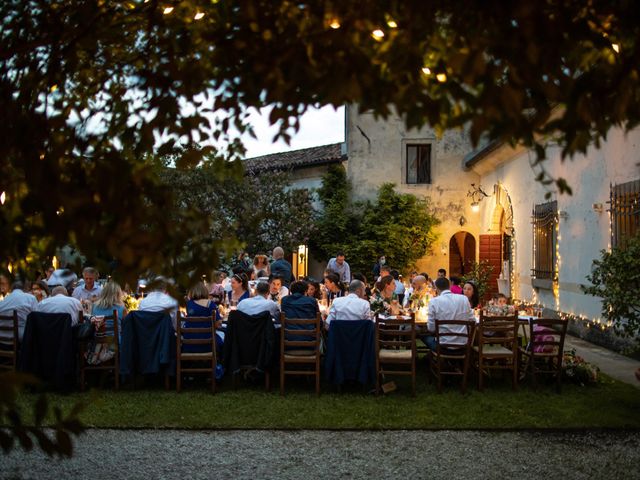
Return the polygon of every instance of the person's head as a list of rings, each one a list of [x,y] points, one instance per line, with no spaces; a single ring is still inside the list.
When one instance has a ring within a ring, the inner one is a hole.
[[[498,293],[497,296],[497,304],[500,306],[504,306],[508,305],[508,301],[507,297],[503,294],[502,293]]]
[[[66,288],[62,286],[59,285],[59,286],[54,287],[52,291],[51,292],[51,297],[59,295],[68,296],[68,293]]]
[[[51,276],[55,270],[53,267],[54,266],[49,266],[46,270],[46,279],[48,280]]]
[[[250,257],[250,256],[248,252],[243,252],[240,257],[242,261],[243,260],[245,262],[249,261]]]
[[[364,283],[359,280],[352,280],[352,281],[349,285],[349,294],[353,293],[357,295],[358,297],[363,298],[365,297],[365,287]]]
[[[99,273],[95,268],[91,267],[87,267],[83,269],[82,275],[85,283],[85,289],[90,290],[94,288],[95,282],[99,277]]]
[[[386,276],[391,275],[391,271],[392,269],[388,266],[381,266],[380,271],[380,276],[382,277]]]
[[[438,270],[437,274],[438,278],[445,278],[446,276],[446,270],[443,268],[442,268]]]
[[[343,264],[345,260],[345,256],[344,252],[340,251],[336,253],[336,262],[338,265],[342,265]]]
[[[451,278],[450,276],[450,281],[452,285],[460,286],[461,280],[460,278],[456,276],[452,276]]]
[[[11,286],[11,291],[18,290],[24,290],[24,286],[23,282],[17,280],[13,282]]]
[[[390,271],[390,273],[394,280],[398,280],[399,278],[399,271],[394,269]]]
[[[418,275],[414,277],[412,281],[412,285],[415,290],[419,290],[423,288],[426,284],[427,280],[423,275]]]
[[[200,300],[209,298],[209,293],[204,283],[200,281],[198,281],[190,288],[187,294],[188,298],[192,300]]]
[[[11,284],[9,276],[5,274],[0,274],[0,294],[5,295],[6,295],[11,292],[10,291],[10,284]]]
[[[167,291],[169,285],[169,281],[165,277],[161,276],[154,277],[154,279],[147,283],[146,288],[147,292],[152,292],[154,291],[159,292],[163,292],[163,293]]]
[[[284,256],[284,251],[281,247],[277,247],[273,249],[272,256],[274,260],[282,259]]]
[[[282,287],[282,279],[280,276],[276,275],[272,275],[269,280],[270,289],[271,293],[278,293]]]
[[[291,284],[289,288],[291,294],[295,294],[297,293],[303,295],[305,295],[308,288],[308,284],[306,281],[300,280],[292,283]]]
[[[112,307],[116,305],[123,305],[123,292],[119,284],[113,280],[109,280],[105,285],[101,291],[95,303],[98,308],[108,308]]]
[[[446,290],[450,290],[450,284],[449,280],[445,277],[440,277],[436,279],[434,283],[436,290],[440,293]]]
[[[414,278],[418,275],[418,272],[416,271],[412,271],[410,274],[410,282],[412,282]]]
[[[33,283],[31,288],[31,292],[36,298],[39,302],[48,297],[49,295],[49,289],[45,281],[40,280]]]
[[[331,273],[326,274],[324,278],[324,283],[327,289],[334,293],[340,290],[340,283],[339,276],[335,273],[331,272]]]
[[[256,294],[257,295],[265,297],[270,293],[270,287],[269,283],[263,281],[259,281],[256,286],[255,288]]]
[[[247,276],[243,273],[235,273],[231,278],[230,282],[233,291],[237,292],[244,291],[248,291],[248,280]]]
[[[307,283],[307,289],[305,295],[313,298],[320,299],[321,297],[321,292],[319,283],[313,280],[308,280]]]
[[[395,289],[395,283],[393,278],[390,274],[381,278],[376,284],[377,289],[384,298],[389,298],[392,296]]]
[[[379,257],[378,262],[380,265],[384,265],[386,263],[386,259],[384,255],[383,255]]]
[[[463,294],[468,298],[472,308],[476,308],[479,303],[479,296],[477,287],[475,283],[471,281],[466,281],[463,287]]]
[[[266,270],[259,270],[257,273],[257,277],[258,279],[263,278],[265,278],[269,276]]]
[[[266,255],[256,255],[254,258],[253,262],[254,268],[262,270],[261,269],[264,267],[268,264]]]

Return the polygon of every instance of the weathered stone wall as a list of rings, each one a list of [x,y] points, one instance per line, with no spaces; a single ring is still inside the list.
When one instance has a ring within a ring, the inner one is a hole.
[[[347,117],[347,150],[349,161],[347,173],[352,185],[354,197],[360,199],[373,199],[380,185],[389,182],[395,183],[398,191],[431,198],[434,215],[443,222],[438,227],[439,239],[434,246],[433,251],[418,262],[417,269],[434,277],[438,268],[449,269],[449,241],[456,232],[467,231],[475,237],[478,246],[479,223],[473,219],[478,215],[470,211],[470,201],[466,195],[471,183],[479,184],[479,175],[474,172],[464,172],[462,166],[462,159],[472,149],[468,137],[464,131],[448,131],[439,139],[433,130],[425,127],[419,130],[407,128],[399,117],[390,118],[385,121],[377,120],[369,113],[357,114],[357,107],[349,107]],[[411,143],[428,143],[432,145],[431,169],[432,183],[417,185],[406,184],[405,157],[406,145]]]

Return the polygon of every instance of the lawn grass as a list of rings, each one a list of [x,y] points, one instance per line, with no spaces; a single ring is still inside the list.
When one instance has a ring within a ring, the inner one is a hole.
[[[86,426],[98,428],[176,428],[199,429],[221,428],[310,429],[429,429],[452,428],[458,429],[567,428],[640,428],[640,390],[604,376],[600,384],[583,387],[565,384],[560,395],[550,385],[534,390],[526,384],[513,393],[508,382],[493,378],[482,394],[471,385],[466,395],[462,395],[456,385],[446,388],[443,394],[438,394],[434,386],[426,384],[423,377],[419,380],[417,397],[411,397],[408,383],[404,379],[396,380],[399,390],[380,397],[365,393],[355,386],[339,393],[326,384],[320,397],[314,395],[312,386],[303,381],[288,383],[286,396],[281,397],[276,390],[268,393],[258,386],[242,387],[235,391],[225,384],[215,396],[202,384],[187,385],[181,394],[159,389],[126,390],[118,392],[102,390],[66,395],[50,395],[51,402],[67,411],[78,401],[89,403],[80,418]],[[37,396],[23,393],[19,399],[26,413]]]

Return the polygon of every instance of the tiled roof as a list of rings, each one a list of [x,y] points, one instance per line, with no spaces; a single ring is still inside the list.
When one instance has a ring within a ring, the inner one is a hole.
[[[346,160],[347,156],[342,153],[342,143],[332,144],[273,154],[250,158],[244,161],[245,170],[255,173],[265,171],[297,169],[298,168],[342,162]]]

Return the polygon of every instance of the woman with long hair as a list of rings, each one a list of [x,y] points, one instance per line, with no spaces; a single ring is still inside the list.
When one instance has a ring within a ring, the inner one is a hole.
[[[185,318],[185,327],[191,328],[200,326],[202,324],[189,324],[189,317],[213,317],[216,322],[216,328],[220,328],[221,324],[221,316],[215,302],[209,299],[209,293],[204,283],[199,281],[190,288],[187,295],[188,299],[186,306],[187,314],[187,318]],[[194,344],[183,345],[183,351],[193,353],[206,352],[211,350],[206,345]],[[212,337],[207,333],[192,333],[185,334],[185,338],[192,339],[209,339]],[[221,353],[223,344],[223,336],[218,333],[216,335],[216,351]]]
[[[248,284],[248,279],[247,275],[243,273],[235,274],[231,277],[231,290],[228,296],[230,305],[236,306],[239,302],[245,299],[250,297],[249,289]]]
[[[463,287],[463,293],[468,299],[470,303],[472,310],[479,306],[479,297],[478,290],[476,284],[472,281],[466,281]]]
[[[118,331],[121,335],[121,329],[120,329],[122,320],[127,313],[127,311],[124,305],[124,295],[122,290],[118,283],[113,280],[109,280],[105,286],[103,287],[96,300],[93,304],[91,314],[95,316],[111,316],[114,310],[116,310],[118,317]],[[109,329],[113,330],[113,321],[108,319],[105,323],[108,333]]]

